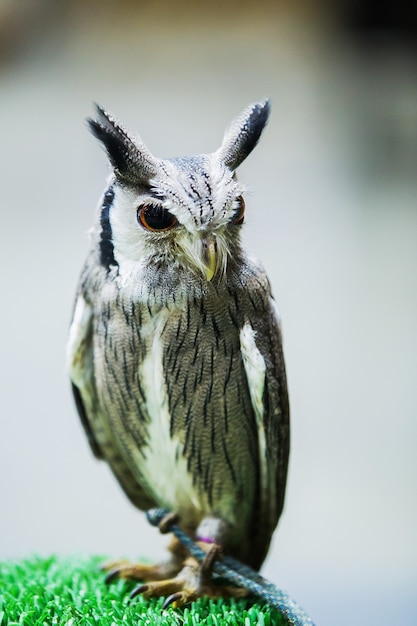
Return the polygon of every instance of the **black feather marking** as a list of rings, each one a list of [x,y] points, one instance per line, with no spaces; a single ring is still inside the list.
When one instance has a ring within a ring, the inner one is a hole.
[[[196,368],[193,367],[193,371],[194,373],[192,390],[194,395],[197,391],[198,389],[198,373],[196,369]]]
[[[114,118],[101,107],[96,104],[96,109],[98,121],[88,118],[87,122],[92,133],[103,145],[106,151],[110,161],[115,170],[115,173],[122,176],[128,173],[132,168],[132,164],[136,159],[137,149],[130,137],[122,127],[116,122]]]
[[[184,187],[185,192],[186,192],[192,201],[198,200],[201,199],[201,196],[198,189],[197,188],[193,183],[196,181],[196,177],[194,175],[190,174],[189,175],[189,186],[191,190],[194,193],[190,193],[187,187]]]
[[[228,308],[228,310],[229,318],[235,328],[239,330],[240,328],[239,322],[236,316],[236,310],[229,305]]]
[[[87,436],[90,446],[95,457],[99,459],[103,459],[104,457],[95,437],[89,422],[87,416],[84,405],[81,395],[80,391],[76,385],[72,384],[72,390],[75,402],[80,418],[83,427]]]
[[[222,440],[222,445],[224,456],[225,459],[231,475],[233,483],[237,485],[236,473],[228,452],[226,442],[224,438]]]
[[[187,432],[189,430],[188,426],[189,426],[191,420],[192,412],[192,406],[190,403],[190,405],[185,416],[185,424],[187,428]]]
[[[143,184],[147,185],[149,181],[156,173],[160,165],[159,160],[155,159],[141,141],[134,140],[110,114],[97,104],[96,106],[97,120],[89,118],[87,122],[92,133],[102,144],[114,169],[115,175],[121,180],[128,183],[137,184]]]
[[[167,350],[167,366],[171,371],[172,372],[176,369],[178,356],[178,352],[174,347],[169,347]]]
[[[205,464],[204,469],[203,481],[204,487],[209,497],[209,501],[211,501],[211,496],[210,492],[211,482],[209,479],[209,474],[210,468],[209,464]]]
[[[177,413],[177,409],[180,404],[181,400],[181,396],[178,392],[175,396],[175,385],[170,386],[171,394],[170,396],[169,394],[169,398],[173,398],[171,405],[170,403],[171,409],[171,416],[173,420],[176,417]]]
[[[105,127],[100,123],[90,118],[87,121],[92,134],[104,145],[110,161],[112,165],[120,174],[126,170],[129,159],[129,154],[126,145],[121,136],[119,136]]]
[[[253,109],[242,131],[246,136],[242,148],[243,160],[247,157],[256,145],[267,122],[270,112],[270,104],[268,99],[264,104],[256,104]]]
[[[205,366],[204,368],[205,362],[204,364],[204,359],[201,359],[200,363],[200,367],[198,377],[198,384],[200,385],[202,382],[203,377],[205,370]]]
[[[194,459],[196,455],[195,429],[194,431],[193,429],[191,434],[191,429],[187,429],[190,431],[191,435],[191,448],[190,453],[187,460],[187,467],[188,471],[190,471],[192,462],[192,459]],[[193,477],[193,484],[195,484],[197,479],[197,475],[193,472],[192,471]],[[187,438],[189,434],[187,431]]]
[[[187,402],[187,385],[185,380],[183,385],[182,392],[182,401],[184,406],[186,406]]]
[[[198,472],[201,476],[203,466],[201,456],[201,448],[197,448],[197,466]]]
[[[188,411],[187,411],[185,423],[186,423],[185,436],[184,444],[183,449],[183,453],[185,456],[188,452],[188,448],[190,440],[190,436],[192,432],[192,430],[190,427],[189,421],[191,409],[191,407],[189,407]],[[187,466],[189,470],[190,459],[190,456],[188,454],[188,456]],[[172,425],[172,421],[171,419],[171,423]]]
[[[234,361],[234,353],[233,348],[230,353],[229,361],[229,365],[224,382],[224,394],[226,394],[228,383],[229,383],[233,367]]]
[[[221,337],[221,333],[217,324],[214,316],[212,316],[212,324],[216,342],[216,346],[217,350],[219,348],[219,344]]]
[[[207,172],[203,170],[201,173],[203,177],[204,181],[207,191],[207,197],[209,201],[211,209],[212,207],[212,190],[213,192],[210,182],[210,178]]]
[[[125,387],[129,396],[131,400],[133,396],[129,378],[129,366],[127,361],[127,357],[125,349],[122,349],[122,362],[123,372],[125,383]]]
[[[216,444],[215,446],[216,440],[216,429],[215,425],[216,423],[215,421],[214,416],[212,413],[211,428],[211,450],[213,454],[216,452]]]
[[[101,319],[102,325],[104,329],[104,338],[107,343],[109,331],[109,318],[103,314],[103,311],[101,314]]]
[[[186,312],[187,318],[187,331],[190,327],[191,317],[191,308],[189,302],[187,308],[187,314]]]
[[[205,428],[207,426],[207,422],[209,403],[209,398],[207,394],[204,399],[204,402],[202,408],[203,418],[203,422]]]
[[[214,383],[215,376],[214,359],[214,349],[212,345],[211,347],[210,362],[210,370],[211,374],[210,379],[208,394],[208,401],[210,402],[211,400]]]
[[[187,335],[188,334],[184,333],[181,339],[177,345],[175,347],[176,354],[178,355],[178,354],[181,350],[184,344],[187,339]]]
[[[227,434],[229,430],[228,417],[228,413],[227,400],[225,395],[224,399],[223,412],[223,417],[225,433]]]
[[[181,363],[180,363],[175,374],[174,381],[175,384],[177,384],[180,376],[182,372],[182,368]]]
[[[101,227],[100,240],[100,263],[107,269],[108,273],[112,267],[118,267],[118,264],[115,259],[114,254],[114,247],[112,239],[112,232],[110,220],[110,211],[114,198],[114,191],[112,186],[105,193],[101,210],[100,223]]]
[[[247,157],[255,147],[268,120],[270,112],[270,103],[268,99],[264,102],[253,105],[242,125],[236,132],[227,138],[221,154],[223,162],[232,170],[235,170]]]
[[[237,290],[230,290],[229,288],[229,293],[233,298],[235,305],[237,311],[239,308],[239,297],[237,292],[235,291]]]
[[[126,325],[129,327],[131,324],[131,317],[129,307],[126,307],[126,304],[123,300],[121,304],[121,308],[125,321]]]
[[[197,327],[197,329],[194,342],[194,354],[193,358],[191,362],[191,366],[194,367],[197,361],[199,354],[197,343],[197,338],[199,331],[199,327]]]
[[[196,349],[195,354],[195,358],[193,362],[193,365],[198,355],[198,347],[199,335],[200,333],[203,329],[198,320],[197,324],[194,339],[194,345]]]

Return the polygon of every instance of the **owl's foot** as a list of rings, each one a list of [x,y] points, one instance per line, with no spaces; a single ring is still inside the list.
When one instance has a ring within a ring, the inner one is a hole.
[[[101,568],[108,573],[105,580],[108,584],[117,579],[126,579],[146,581],[163,581],[176,576],[182,568],[185,560],[188,556],[188,552],[177,539],[173,538],[168,548],[171,553],[171,558],[167,561],[156,565],[136,564],[125,561],[117,561],[106,563]]]
[[[135,588],[130,595],[131,599],[141,594],[148,598],[166,596],[163,609],[171,605],[175,608],[189,603],[203,596],[212,598],[227,597],[239,598],[248,595],[247,590],[240,588],[215,584],[211,579],[211,572],[212,564],[218,555],[218,550],[216,545],[214,549],[209,551],[205,560],[201,564],[193,557],[186,558],[182,569],[174,578],[158,581],[146,583]]]

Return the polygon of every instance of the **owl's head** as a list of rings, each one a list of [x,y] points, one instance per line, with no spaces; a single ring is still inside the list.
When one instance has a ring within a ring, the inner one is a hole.
[[[235,171],[256,145],[269,116],[270,106],[268,100],[248,107],[230,126],[219,149],[215,153],[169,159],[155,158],[141,140],[131,135],[107,112],[97,105],[97,119],[88,121],[91,130],[104,146],[113,170],[109,188],[105,194],[100,214],[100,234],[101,262],[108,268],[115,264],[122,273],[135,271],[136,264],[159,267],[163,265],[181,268],[202,276],[208,281],[225,276],[230,260],[235,260],[240,251],[240,229],[244,219],[245,204],[242,187],[238,182]]]

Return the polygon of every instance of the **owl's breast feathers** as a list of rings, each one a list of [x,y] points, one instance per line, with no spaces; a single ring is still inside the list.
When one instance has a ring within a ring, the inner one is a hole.
[[[283,505],[289,444],[288,403],[280,330],[265,274],[260,270],[250,271],[246,268],[244,273],[236,274],[233,281],[210,285],[207,293],[154,307],[127,299],[114,281],[108,299],[101,297],[93,308],[93,342],[94,380],[89,393],[96,396],[94,409],[90,398],[83,399],[91,429],[104,429],[110,444],[103,448],[116,449],[126,464],[126,484],[120,467],[112,467],[122,485],[132,498],[132,476],[144,493],[135,502],[142,508],[150,501],[178,512],[185,522],[196,526],[204,515],[220,516],[230,527],[230,550],[247,562],[257,566],[261,564]],[[111,454],[105,452],[104,455],[112,466]]]

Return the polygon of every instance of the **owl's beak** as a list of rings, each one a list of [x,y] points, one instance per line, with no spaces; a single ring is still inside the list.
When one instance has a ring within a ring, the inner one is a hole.
[[[205,274],[208,281],[210,282],[214,276],[216,272],[217,266],[217,247],[214,238],[204,242],[205,270]]]

